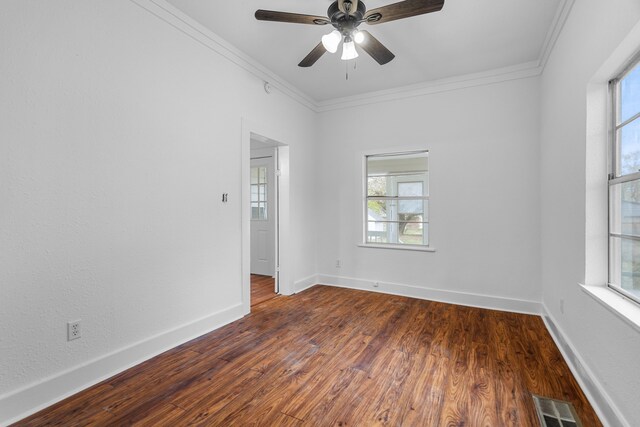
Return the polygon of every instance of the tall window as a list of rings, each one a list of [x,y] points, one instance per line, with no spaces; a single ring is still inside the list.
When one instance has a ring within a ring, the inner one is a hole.
[[[251,167],[251,181],[250,185],[251,193],[251,220],[267,220],[267,169],[265,166]]]
[[[619,76],[610,83],[612,98],[611,162],[609,176],[609,286],[640,303],[640,64],[636,60]]]
[[[411,245],[428,246],[428,215],[429,197],[428,174],[428,151],[422,151],[399,153],[370,155],[365,157],[366,171],[366,188],[364,228],[364,240],[366,244]]]

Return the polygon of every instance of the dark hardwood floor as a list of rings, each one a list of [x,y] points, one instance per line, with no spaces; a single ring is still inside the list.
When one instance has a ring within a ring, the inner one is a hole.
[[[316,286],[294,296],[273,298],[253,308],[251,315],[164,353],[17,423],[24,426],[59,425],[178,425],[345,426],[358,425],[423,426],[537,426],[537,421],[530,393],[572,401],[585,427],[601,425],[549,335],[540,317],[465,307],[382,294],[321,286]]]
[[[275,279],[270,276],[251,274],[251,308],[265,301],[269,300],[279,295],[275,293]]]

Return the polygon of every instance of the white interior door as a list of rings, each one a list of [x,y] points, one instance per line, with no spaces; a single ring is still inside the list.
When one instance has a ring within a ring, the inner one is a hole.
[[[251,274],[275,276],[275,206],[276,202],[275,191],[275,177],[274,156],[251,159],[250,197],[251,237]]]

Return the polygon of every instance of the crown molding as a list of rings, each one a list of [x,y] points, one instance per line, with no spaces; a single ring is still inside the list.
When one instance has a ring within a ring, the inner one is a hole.
[[[253,75],[307,108],[316,111],[317,105],[314,100],[259,63],[201,24],[164,0],[129,0],[133,3],[182,32],[189,37]]]
[[[533,77],[539,75],[542,70],[537,61],[526,63],[487,71],[431,81],[358,95],[319,102],[317,108],[317,112],[322,112],[371,104],[427,95],[436,93],[492,84],[513,80]]]
[[[575,0],[561,0],[556,11],[553,21],[548,31],[539,57],[538,64],[544,71],[544,69],[566,22]]]
[[[431,81],[346,97],[317,101],[256,61],[195,20],[164,0],[129,0],[133,3],[182,32],[186,35],[263,81],[298,103],[311,110],[318,113],[408,98],[473,87],[538,76],[542,73],[570,12],[575,0],[561,0],[547,33],[538,59],[530,62],[487,71]]]

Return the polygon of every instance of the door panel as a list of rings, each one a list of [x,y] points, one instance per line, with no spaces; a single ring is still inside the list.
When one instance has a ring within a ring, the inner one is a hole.
[[[251,204],[251,273],[264,275],[275,276],[275,177],[274,156],[270,157],[251,160]]]

